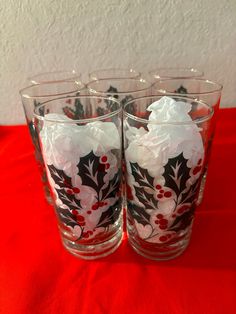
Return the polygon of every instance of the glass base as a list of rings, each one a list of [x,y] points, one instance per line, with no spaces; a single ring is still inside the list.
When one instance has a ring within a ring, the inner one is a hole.
[[[116,234],[116,235],[109,240],[98,244],[90,245],[82,245],[75,242],[62,237],[62,241],[64,246],[69,252],[75,256],[83,259],[90,260],[101,258],[107,256],[111,254],[118,248],[122,241],[123,234],[121,228]]]
[[[174,241],[164,244],[149,243],[140,239],[139,240],[135,240],[135,238],[128,234],[128,237],[129,243],[134,250],[139,254],[146,258],[154,260],[163,261],[173,259],[182,254],[188,246],[191,234],[191,232],[180,237]]]

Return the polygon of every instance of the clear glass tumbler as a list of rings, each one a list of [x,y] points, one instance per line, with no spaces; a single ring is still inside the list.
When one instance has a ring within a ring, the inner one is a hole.
[[[71,81],[72,82],[63,81],[61,82],[54,82],[37,84],[29,86],[21,90],[20,93],[24,111],[27,123],[32,140],[34,145],[35,151],[35,157],[40,171],[45,194],[47,200],[51,205],[52,201],[47,180],[46,173],[39,143],[38,135],[35,129],[33,122],[34,108],[39,107],[42,103],[52,99],[57,98],[68,95],[73,96],[78,95],[84,89],[84,85],[82,83]],[[80,109],[79,104],[75,110],[69,113],[76,116]],[[65,104],[64,110],[67,111],[68,109],[68,104]]]
[[[117,249],[122,239],[122,205],[121,184],[122,180],[121,161],[121,140],[122,110],[119,102],[112,98],[92,96],[81,96],[61,98],[47,102],[35,109],[35,125],[40,143],[55,208],[58,220],[58,224],[63,244],[70,253],[85,259],[95,259],[108,255]],[[79,115],[71,117],[70,112],[76,110],[78,102],[81,108]],[[98,108],[110,108],[104,115]],[[67,106],[67,112],[63,109]]]
[[[28,81],[32,83],[30,84],[38,84],[54,82],[72,81],[74,82],[75,81],[80,83],[81,81],[81,74],[74,70],[68,71],[70,70],[65,70],[67,71],[59,71],[45,72],[34,75],[28,78]]]
[[[176,96],[164,96],[160,95],[134,99],[125,105],[123,114],[124,146],[126,169],[127,201],[127,226],[129,242],[135,251],[148,258],[156,260],[164,260],[171,259],[181,254],[187,246],[190,239],[194,215],[197,204],[199,190],[207,155],[213,112],[213,108],[202,102]]]
[[[204,192],[207,174],[208,161],[209,161],[212,143],[214,137],[215,129],[217,118],[217,114],[219,109],[221,97],[222,89],[223,88],[221,84],[206,79],[196,78],[177,78],[175,79],[161,79],[157,80],[157,82],[153,84],[152,89],[152,94],[171,94],[171,93],[180,95],[182,97],[186,96],[187,97],[202,101],[213,107],[214,111],[213,124],[212,122],[211,128],[208,148],[208,152],[206,158],[205,168],[200,190],[198,203],[202,203]]]
[[[153,82],[160,79],[168,79],[173,78],[171,79],[180,78],[184,78],[182,79],[191,78],[200,78],[204,76],[204,72],[201,71],[194,68],[158,68],[151,71],[149,71],[149,79]]]
[[[147,96],[151,94],[151,89],[152,83],[148,82],[143,79],[123,78],[108,78],[106,79],[101,79],[89,82],[87,85],[88,92],[91,94],[101,95],[110,97],[111,96],[115,98],[121,102],[121,105],[124,105],[128,101],[134,98],[139,97]]]
[[[89,74],[89,80],[91,81],[101,79],[112,79],[116,78],[120,79],[125,78],[139,78],[141,77],[141,73],[133,69],[112,68],[111,68],[107,69],[102,69],[94,71],[90,73]]]

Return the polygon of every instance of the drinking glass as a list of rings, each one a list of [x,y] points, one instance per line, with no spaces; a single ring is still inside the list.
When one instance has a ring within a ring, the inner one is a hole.
[[[115,98],[120,101],[122,106],[128,101],[134,98],[139,97],[146,96],[151,94],[151,89],[152,83],[148,82],[143,79],[117,78],[111,78],[109,79],[101,79],[89,82],[87,85],[88,93],[93,94],[107,96],[111,96]]]
[[[204,76],[204,72],[201,71],[194,68],[157,68],[157,69],[150,71],[149,72],[149,76],[151,81],[154,82],[157,80],[161,79],[165,79],[172,78],[172,79],[179,78],[193,78],[202,77]]]
[[[221,84],[206,79],[198,78],[177,78],[175,79],[160,79],[153,84],[152,89],[152,94],[158,94],[160,93],[165,94],[169,94],[171,93],[180,95],[182,97],[186,96],[187,97],[202,101],[214,108],[214,114],[213,121],[211,125],[210,135],[209,140],[208,151],[206,157],[205,168],[200,190],[198,203],[202,203],[204,192],[207,175],[208,161],[209,161],[212,143],[214,136],[217,117],[218,112],[220,104],[222,89],[223,88]]]
[[[136,71],[137,70],[131,69],[114,68],[110,68],[108,69],[102,69],[94,71],[90,73],[89,74],[89,80],[91,81],[101,79],[112,79],[116,78],[120,79],[127,78],[139,78],[141,77],[141,73]]]
[[[56,98],[69,95],[73,96],[78,94],[84,89],[84,85],[82,83],[71,81],[64,81],[60,82],[54,82],[37,84],[29,86],[21,90],[20,93],[26,120],[32,140],[34,145],[35,151],[35,156],[40,172],[46,199],[50,204],[52,201],[48,184],[44,165],[41,153],[38,136],[33,123],[33,119],[34,109],[39,106],[44,102]],[[77,106],[75,111],[71,111],[70,114],[76,116],[77,112],[81,109]],[[64,110],[68,110],[68,104],[65,104]]]
[[[69,70],[65,71],[61,71],[45,72],[34,75],[28,78],[28,79],[31,83],[32,84],[38,84],[54,82],[72,81],[81,82],[81,74],[74,70],[68,71]]]
[[[66,97],[48,101],[35,109],[35,125],[40,143],[54,205],[58,220],[58,224],[63,244],[70,253],[85,259],[93,259],[105,256],[115,251],[121,242],[122,236],[122,226],[121,163],[121,135],[122,115],[120,103],[111,97],[80,96],[78,97]],[[72,117],[69,113],[77,109],[76,103],[81,105],[79,115]],[[106,108],[106,111],[100,110]]]
[[[171,259],[181,254],[187,247],[190,239],[195,210],[197,206],[198,195],[202,176],[205,165],[209,142],[213,111],[213,108],[203,102],[183,97],[170,95],[170,96],[159,95],[133,99],[125,105],[123,110],[124,146],[126,169],[127,207],[127,226],[129,242],[135,251],[148,258],[156,260],[164,260]]]

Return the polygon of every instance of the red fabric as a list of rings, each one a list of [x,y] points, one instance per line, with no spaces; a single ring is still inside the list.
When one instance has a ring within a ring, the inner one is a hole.
[[[1,211],[0,309],[3,314],[14,313],[77,313],[81,314],[106,313],[154,313],[187,314],[212,313],[227,314],[236,313],[236,193],[235,189],[236,163],[236,108],[220,109],[218,124],[209,169],[204,201],[201,207],[197,211],[191,242],[185,253],[172,261],[160,262],[151,261],[139,256],[130,248],[125,240],[119,249],[109,257],[95,261],[80,260],[68,253],[62,246],[56,224],[56,220],[53,210],[45,201],[38,170],[34,159],[33,148],[26,126],[0,126],[0,143],[1,187],[0,191]]]

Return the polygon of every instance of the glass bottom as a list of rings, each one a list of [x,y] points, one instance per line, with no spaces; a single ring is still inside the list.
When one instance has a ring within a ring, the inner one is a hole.
[[[176,239],[164,244],[150,243],[139,238],[136,236],[135,238],[129,231],[128,233],[128,237],[129,243],[134,250],[139,254],[146,258],[154,260],[163,261],[173,259],[180,255],[184,252],[188,245],[190,240],[191,234],[191,228],[184,233],[185,234],[179,235]]]
[[[68,239],[62,236],[62,242],[64,246],[69,252],[75,256],[83,259],[90,260],[101,258],[109,255],[113,253],[118,248],[122,241],[122,239],[123,233],[121,227],[114,236],[110,239],[106,241],[97,244],[89,245],[82,245]]]

